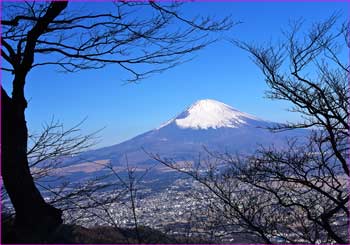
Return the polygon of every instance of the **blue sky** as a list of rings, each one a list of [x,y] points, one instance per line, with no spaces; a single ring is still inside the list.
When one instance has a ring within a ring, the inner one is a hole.
[[[264,97],[264,92],[267,88],[263,80],[262,74],[249,58],[246,53],[226,41],[220,41],[197,53],[195,59],[165,72],[161,74],[156,74],[136,84],[125,85],[121,79],[120,71],[111,66],[98,70],[90,70],[71,74],[55,73],[52,67],[43,68],[32,70],[27,80],[26,93],[29,105],[26,113],[29,131],[39,131],[43,123],[51,120],[53,116],[63,122],[67,128],[87,117],[86,121],[82,127],[84,133],[92,132],[101,128],[106,127],[100,134],[101,138],[100,147],[115,144],[149,130],[157,127],[162,123],[173,117],[197,100],[208,98],[215,99],[230,105],[240,110],[271,121],[297,120],[298,116],[285,111],[289,104],[269,100]],[[234,21],[244,22],[235,27],[226,35],[233,38],[259,43],[280,39],[282,30],[288,28],[288,21],[304,18],[307,24],[326,18],[336,11],[341,11],[344,17],[349,11],[349,3],[339,2],[318,3],[314,2],[273,2],[257,3],[215,2],[187,3],[183,11],[188,15],[205,14],[211,14],[219,17],[231,14]],[[2,74],[2,81],[5,88],[9,88],[11,76],[7,74]],[[104,8],[104,3],[85,3],[97,8]]]

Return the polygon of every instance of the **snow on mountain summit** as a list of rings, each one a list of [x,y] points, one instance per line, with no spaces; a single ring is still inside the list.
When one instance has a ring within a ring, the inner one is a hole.
[[[215,129],[223,127],[236,128],[242,125],[247,123],[247,119],[250,120],[261,120],[246,113],[241,112],[235,109],[228,105],[218,101],[210,99],[203,99],[205,100],[200,100],[191,105],[188,109],[173,119],[161,126],[161,128],[171,123],[175,123],[178,127],[182,128],[201,129],[207,129],[211,128]]]

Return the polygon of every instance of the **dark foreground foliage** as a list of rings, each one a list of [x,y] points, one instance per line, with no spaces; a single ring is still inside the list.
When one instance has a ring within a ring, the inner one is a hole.
[[[206,243],[205,241],[195,238],[189,241],[188,239],[184,240],[180,237],[170,236],[156,230],[146,227],[139,227],[138,231],[139,235],[139,239],[136,230],[124,228],[116,229],[114,227],[102,226],[97,226],[93,228],[87,228],[80,226],[63,224],[51,231],[20,229],[14,227],[12,219],[2,224],[2,244],[38,243],[43,244],[112,244],[131,243],[129,244],[138,243],[164,244],[177,243]]]

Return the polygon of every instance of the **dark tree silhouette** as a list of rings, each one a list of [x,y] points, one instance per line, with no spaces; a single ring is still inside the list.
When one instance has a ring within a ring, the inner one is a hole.
[[[186,55],[201,49],[216,40],[207,38],[210,32],[217,32],[228,29],[233,25],[227,18],[217,22],[209,18],[202,18],[188,19],[178,13],[179,3],[169,3],[159,4],[152,1],[148,2],[116,2],[109,12],[103,12],[96,10],[86,11],[69,7],[75,4],[65,1],[55,2],[25,2],[21,3],[9,2],[3,2],[1,49],[1,55],[4,62],[3,70],[13,73],[12,89],[11,96],[1,87],[2,109],[2,175],[5,187],[16,211],[15,224],[20,227],[42,228],[51,229],[62,222],[61,211],[46,203],[34,183],[29,169],[27,155],[27,145],[28,135],[25,116],[25,111],[27,104],[24,92],[28,74],[34,68],[47,65],[55,66],[66,72],[72,72],[84,69],[98,69],[110,64],[115,64],[132,74],[131,81],[135,81],[155,72],[160,72],[177,65],[185,60]]]
[[[82,121],[68,129],[63,126],[63,124],[53,118],[50,122],[44,124],[40,133],[33,133],[28,135],[28,145],[27,156],[31,173],[35,181],[37,182],[46,177],[55,175],[55,171],[59,168],[65,167],[64,160],[68,157],[74,156],[84,151],[97,144],[98,138],[98,131],[85,135],[81,133],[81,127],[85,120]]]
[[[346,156],[349,152],[349,75],[350,69],[343,51],[350,48],[349,33],[349,23],[338,24],[339,18],[336,14],[324,21],[314,24],[306,34],[301,34],[302,22],[297,22],[292,25],[290,31],[285,33],[286,42],[280,45],[263,47],[242,43],[236,43],[240,47],[247,51],[255,62],[262,70],[270,90],[267,94],[269,98],[288,101],[293,105],[292,111],[299,113],[302,117],[303,121],[299,123],[287,123],[271,129],[272,131],[290,130],[298,128],[310,128],[312,132],[306,144],[291,143],[290,148],[282,152],[271,148],[262,149],[250,162],[242,180],[251,184],[259,189],[271,193],[281,207],[297,210],[310,222],[301,226],[308,230],[303,238],[312,242],[327,242],[348,243],[348,237],[347,228],[349,224],[349,195],[346,184],[349,179],[349,163]]]

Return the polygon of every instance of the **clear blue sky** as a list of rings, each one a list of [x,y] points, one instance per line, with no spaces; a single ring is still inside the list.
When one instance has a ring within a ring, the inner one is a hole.
[[[297,116],[285,111],[287,104],[263,98],[266,87],[261,73],[248,57],[246,53],[225,41],[220,41],[199,52],[194,60],[160,74],[156,74],[137,84],[123,85],[119,72],[112,66],[99,70],[93,70],[70,74],[55,73],[52,67],[43,68],[32,70],[27,80],[26,93],[29,104],[26,115],[30,131],[39,131],[43,122],[50,121],[53,115],[68,127],[88,116],[82,131],[86,133],[106,127],[100,134],[102,141],[98,146],[105,146],[115,144],[151,129],[155,128],[177,114],[197,100],[207,98],[219,100],[240,110],[268,120],[276,121],[297,120]],[[281,30],[286,29],[288,25],[288,21],[303,18],[309,23],[327,18],[336,11],[342,11],[344,17],[349,11],[349,3],[341,2],[318,3],[314,2],[279,3],[275,2],[265,3],[204,2],[200,3],[189,3],[184,11],[188,14],[212,14],[218,16],[232,14],[232,19],[244,22],[234,28],[226,35],[246,41],[262,42],[281,39]],[[8,74],[2,74],[4,87],[8,89],[11,78]],[[92,4],[94,8],[103,7],[104,3],[85,3]]]

